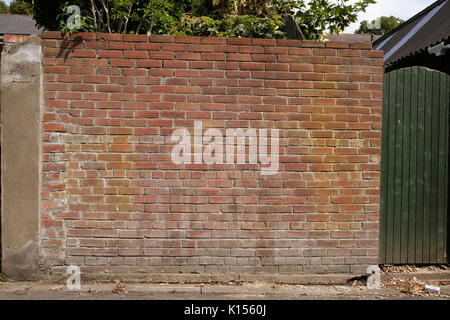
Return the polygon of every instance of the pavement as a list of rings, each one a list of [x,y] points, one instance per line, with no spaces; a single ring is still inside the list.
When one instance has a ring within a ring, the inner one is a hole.
[[[370,289],[363,283],[356,283],[345,285],[288,285],[259,282],[250,283],[208,284],[171,284],[161,283],[157,284],[97,283],[82,283],[80,290],[70,290],[63,284],[46,284],[38,282],[0,282],[0,300],[412,300],[450,300],[450,285],[446,284],[441,286],[441,291],[440,295],[424,293],[419,295],[406,294],[392,288],[384,287],[377,289]]]

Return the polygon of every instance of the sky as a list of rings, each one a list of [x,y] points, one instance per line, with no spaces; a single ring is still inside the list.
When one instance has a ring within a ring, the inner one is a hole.
[[[361,21],[366,20],[371,21],[380,16],[388,16],[392,15],[396,17],[400,18],[406,21],[407,20],[433,3],[436,0],[377,0],[377,3],[371,5],[367,8],[365,13],[361,13],[359,16],[358,22],[352,24],[343,32],[349,33],[353,33],[359,26]],[[358,0],[350,0],[349,3],[354,3]],[[12,0],[5,0],[8,5]],[[331,0],[335,2],[340,0]]]
[[[394,16],[402,19],[406,21],[407,20],[427,7],[431,4],[435,2],[435,0],[377,0],[376,4],[369,5],[365,13],[360,13],[358,17],[358,22],[352,24],[347,28],[345,29],[344,33],[353,33],[357,29],[358,29],[361,21],[366,20],[371,21],[378,17],[383,16]],[[350,3],[355,3],[357,0],[351,0]]]

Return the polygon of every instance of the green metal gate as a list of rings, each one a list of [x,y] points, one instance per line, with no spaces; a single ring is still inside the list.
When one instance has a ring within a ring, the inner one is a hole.
[[[447,263],[448,227],[448,177],[450,76],[444,73],[421,67],[410,67],[385,73],[384,82],[381,175],[380,248],[380,264],[424,264]]]

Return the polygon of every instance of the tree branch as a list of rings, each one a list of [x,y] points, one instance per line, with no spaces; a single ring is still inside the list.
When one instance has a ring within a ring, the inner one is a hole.
[[[101,0],[102,4],[106,14],[107,24],[108,32],[111,33],[110,22],[109,12],[108,8],[105,3],[104,0]]]
[[[132,0],[129,8],[128,15],[126,18],[125,27],[124,26],[124,31],[126,34],[127,27],[130,17],[133,5],[133,1]]]
[[[93,14],[94,22],[94,26],[96,31],[98,31],[97,20],[96,16],[96,12],[95,7],[94,0],[90,0],[91,4],[91,9]]]

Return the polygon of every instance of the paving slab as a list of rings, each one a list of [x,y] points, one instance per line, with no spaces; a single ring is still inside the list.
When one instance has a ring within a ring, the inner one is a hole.
[[[388,288],[374,289],[369,289],[364,285],[284,285],[269,283],[245,283],[238,285],[188,284],[125,284],[123,290],[118,293],[113,292],[116,287],[113,283],[106,284],[84,283],[80,290],[70,290],[64,285],[59,284],[25,283],[0,283],[0,300],[76,300],[80,299],[87,300],[216,300],[262,300],[266,299],[275,300],[356,300],[365,299],[373,300],[384,299],[448,299],[450,296],[443,293],[450,292],[450,286],[442,286],[442,296],[436,296],[420,297],[402,294],[396,290]]]

